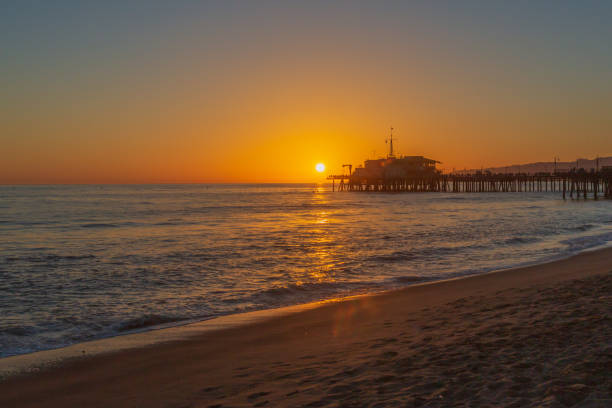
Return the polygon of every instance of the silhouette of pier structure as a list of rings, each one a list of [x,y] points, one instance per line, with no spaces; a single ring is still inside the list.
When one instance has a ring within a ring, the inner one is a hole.
[[[331,175],[326,178],[332,181],[332,191],[399,192],[466,192],[470,193],[485,192],[558,192],[562,193],[563,198],[583,198],[592,197],[596,199],[600,197],[612,198],[612,169],[604,169],[598,172],[580,169],[563,173],[521,174],[493,174],[489,173],[455,174],[410,175],[395,177],[384,177],[380,179],[362,178],[346,175]]]
[[[332,191],[375,192],[465,192],[469,193],[486,192],[560,192],[563,198],[612,198],[612,166],[588,170],[578,169],[530,174],[526,173],[494,173],[487,171],[481,171],[444,174],[435,167],[438,161],[419,156],[395,156],[393,150],[393,138],[391,134],[389,155],[385,158],[366,160],[363,166],[359,166],[352,170],[352,165],[343,165],[343,170],[348,167],[348,173],[331,175],[326,178],[332,182]]]

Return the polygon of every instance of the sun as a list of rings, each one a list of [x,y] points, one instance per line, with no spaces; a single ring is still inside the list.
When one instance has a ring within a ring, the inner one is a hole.
[[[316,171],[320,173],[323,173],[321,172],[325,171],[325,165],[322,163],[317,163],[315,167]]]

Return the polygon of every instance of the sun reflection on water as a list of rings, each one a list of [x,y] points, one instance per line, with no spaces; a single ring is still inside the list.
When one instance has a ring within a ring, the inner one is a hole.
[[[341,239],[336,235],[332,211],[328,210],[321,210],[321,207],[325,207],[331,204],[329,193],[321,185],[314,190],[312,202],[316,209],[312,211],[309,224],[307,227],[309,231],[308,237],[304,243],[309,250],[306,255],[311,263],[312,267],[308,272],[308,280],[318,283],[331,282],[336,282],[336,266],[339,262],[340,258]]]

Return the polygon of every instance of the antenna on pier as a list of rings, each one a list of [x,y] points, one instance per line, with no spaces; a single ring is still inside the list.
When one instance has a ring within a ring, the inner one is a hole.
[[[554,159],[554,174],[558,173],[557,172],[557,162],[561,161],[559,160],[561,159],[557,156],[555,156]]]
[[[389,143],[390,147],[388,158],[394,158],[393,147],[393,136],[392,131],[393,133],[393,127],[391,127],[390,130],[390,138],[386,140],[386,143]]]

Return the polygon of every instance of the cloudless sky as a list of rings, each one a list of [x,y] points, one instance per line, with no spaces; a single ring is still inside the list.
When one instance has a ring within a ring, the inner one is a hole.
[[[366,158],[384,155],[390,125],[394,127],[399,154],[422,155],[442,161],[442,168],[475,168],[526,162],[612,155],[612,1],[369,1],[279,1],[90,1],[3,1],[0,10],[0,183],[270,182],[323,180],[313,167],[322,161],[331,172],[340,172],[342,163],[360,164]]]

